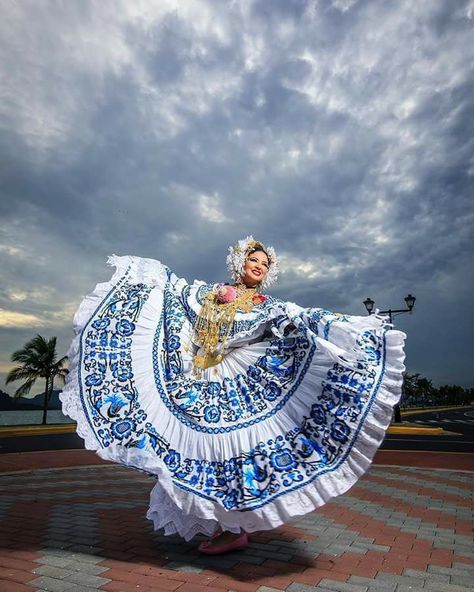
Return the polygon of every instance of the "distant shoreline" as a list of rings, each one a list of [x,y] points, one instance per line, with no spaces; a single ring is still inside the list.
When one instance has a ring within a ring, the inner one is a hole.
[[[8,393],[0,390],[0,413],[12,411],[42,411],[44,403],[44,394],[39,394],[33,397],[28,398],[24,397],[15,398],[10,396]],[[59,399],[60,390],[56,389],[52,391],[48,406],[48,411],[61,410],[61,403]]]
[[[33,425],[41,425],[42,421],[43,411],[37,408],[30,410],[2,410],[0,413],[0,426]],[[51,424],[60,424],[75,423],[72,419],[64,415],[61,410],[54,409],[52,410],[48,410],[47,418],[47,422]]]

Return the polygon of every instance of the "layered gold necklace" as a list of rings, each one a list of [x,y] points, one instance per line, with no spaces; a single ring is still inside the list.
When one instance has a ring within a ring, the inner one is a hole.
[[[242,288],[238,285],[236,298],[230,302],[220,302],[216,291],[210,292],[206,297],[194,327],[196,344],[200,347],[200,351],[193,358],[194,369],[198,372],[218,364],[222,361],[224,348],[232,329],[237,311],[249,312],[253,309],[256,292],[255,288]],[[215,350],[220,345],[219,351]]]

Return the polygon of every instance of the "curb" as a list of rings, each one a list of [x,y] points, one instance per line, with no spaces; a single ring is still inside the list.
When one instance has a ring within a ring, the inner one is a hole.
[[[4,438],[24,436],[31,436],[44,435],[68,433],[74,433],[76,430],[76,423],[72,423],[68,424],[35,425],[10,426],[4,427],[0,427],[0,438]]]
[[[68,424],[32,425],[12,426],[0,427],[0,438],[4,438],[47,435],[69,433],[75,433],[76,429],[76,423],[70,423]],[[391,424],[387,430],[387,434],[406,435],[449,435],[453,432],[448,432],[440,427],[431,427],[420,425],[412,426],[414,425]]]
[[[414,426],[392,425],[387,429],[387,434],[402,435],[432,435],[437,436],[445,434],[446,435],[450,435],[454,433],[446,431],[440,427]]]
[[[434,413],[446,411],[457,411],[474,409],[474,405],[459,405],[455,406],[431,407],[408,408],[405,410],[401,410],[402,417],[406,416],[407,417],[411,415],[417,415],[423,413]]]

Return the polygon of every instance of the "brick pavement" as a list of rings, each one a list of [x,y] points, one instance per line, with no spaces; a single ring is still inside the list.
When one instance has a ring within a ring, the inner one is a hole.
[[[0,592],[29,592],[34,590],[89,592],[100,590],[115,592],[177,591],[182,592],[274,592],[280,590],[291,592],[421,592],[465,592],[474,588],[473,499],[474,473],[457,469],[465,466],[467,458],[451,454],[450,470],[433,469],[433,457],[427,457],[424,469],[417,452],[417,467],[392,466],[393,454],[385,465],[373,465],[368,473],[348,492],[316,511],[277,529],[253,534],[248,549],[219,557],[201,556],[196,550],[196,541],[188,543],[177,537],[166,537],[160,532],[154,532],[145,515],[153,479],[145,474],[97,460],[85,451],[61,452],[48,452],[49,464],[44,455],[3,455],[0,465],[0,547]],[[12,467],[25,469],[12,472]]]

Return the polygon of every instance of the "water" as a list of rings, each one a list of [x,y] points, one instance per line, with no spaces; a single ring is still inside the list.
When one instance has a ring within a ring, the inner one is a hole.
[[[41,424],[43,415],[43,410],[15,410],[13,411],[0,411],[0,426],[23,425],[28,425]],[[47,414],[47,424],[58,424],[73,423],[73,420],[63,414],[61,410],[50,410]]]

